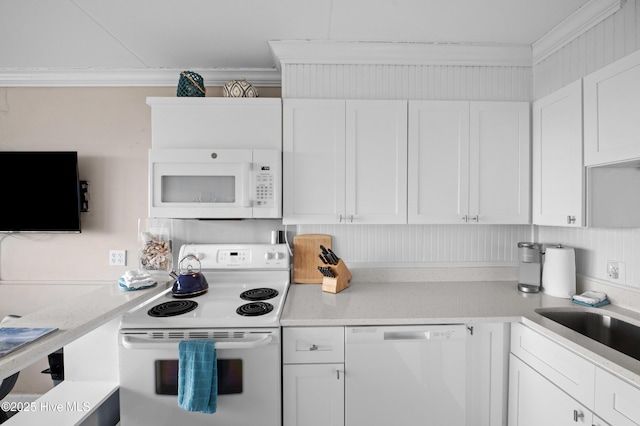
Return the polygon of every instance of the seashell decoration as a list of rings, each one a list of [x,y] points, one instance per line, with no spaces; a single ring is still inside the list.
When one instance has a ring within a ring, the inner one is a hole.
[[[165,240],[160,237],[154,236],[149,233],[145,233],[141,236],[144,242],[144,243],[141,253],[140,261],[143,269],[148,270],[169,270],[171,266],[171,253],[170,242]]]

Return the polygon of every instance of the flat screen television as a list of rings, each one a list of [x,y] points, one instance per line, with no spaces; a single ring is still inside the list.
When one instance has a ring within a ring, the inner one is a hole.
[[[80,213],[81,209],[81,192],[78,169],[78,159],[77,152],[69,151],[0,151],[0,200],[2,200],[2,211],[0,215],[0,233],[30,232],[35,233],[81,233]]]

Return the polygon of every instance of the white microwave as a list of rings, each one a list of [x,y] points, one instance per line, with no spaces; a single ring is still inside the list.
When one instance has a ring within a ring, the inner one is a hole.
[[[149,217],[202,219],[211,218],[282,218],[282,155],[280,150],[222,149],[150,149],[149,154]]]

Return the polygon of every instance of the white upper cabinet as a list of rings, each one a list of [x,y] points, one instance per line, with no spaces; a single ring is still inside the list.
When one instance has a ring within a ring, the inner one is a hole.
[[[283,146],[284,190],[283,223],[288,224],[328,224],[343,223],[366,224],[406,224],[407,182],[407,101],[298,100],[286,99],[283,103]]]
[[[530,172],[529,103],[523,102],[414,101],[409,102],[409,194],[408,223],[458,224],[463,223],[500,224],[525,224],[530,222]]]
[[[346,101],[346,222],[351,223],[394,224],[405,224],[407,220],[407,101]]]
[[[530,224],[530,104],[526,102],[470,102],[470,205],[469,209],[470,221],[486,224]]]
[[[640,158],[640,120],[638,120],[638,111],[640,111],[640,50],[629,55],[589,75],[584,78],[584,138],[585,144],[584,161],[586,166],[598,165],[625,161]]]
[[[469,102],[451,101],[409,101],[409,167],[408,186],[409,190],[408,213],[409,223],[429,223],[434,224],[463,223],[468,216],[469,202]]]
[[[339,223],[338,217],[345,214],[345,152],[346,148],[345,121],[345,102],[341,100],[298,100],[284,99],[283,104],[283,220],[284,224],[309,223]]]
[[[537,225],[581,227],[585,225],[584,206],[584,171],[582,157],[582,80],[577,80],[569,85],[533,103],[533,122],[532,177],[532,222]]]
[[[231,98],[209,97],[172,97],[148,97],[146,101],[151,108],[152,148],[179,148],[258,149],[281,149],[282,141],[282,113],[281,100],[277,98]]]

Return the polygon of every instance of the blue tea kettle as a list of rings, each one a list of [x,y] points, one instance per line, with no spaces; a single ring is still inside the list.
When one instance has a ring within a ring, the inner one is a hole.
[[[209,286],[206,279],[201,271],[201,262],[194,254],[188,254],[181,259],[179,263],[179,275],[177,275],[175,283],[173,284],[172,293],[174,297],[193,297],[207,292]],[[194,271],[192,264],[192,259],[198,262],[198,272]],[[183,267],[183,262],[186,265]]]

